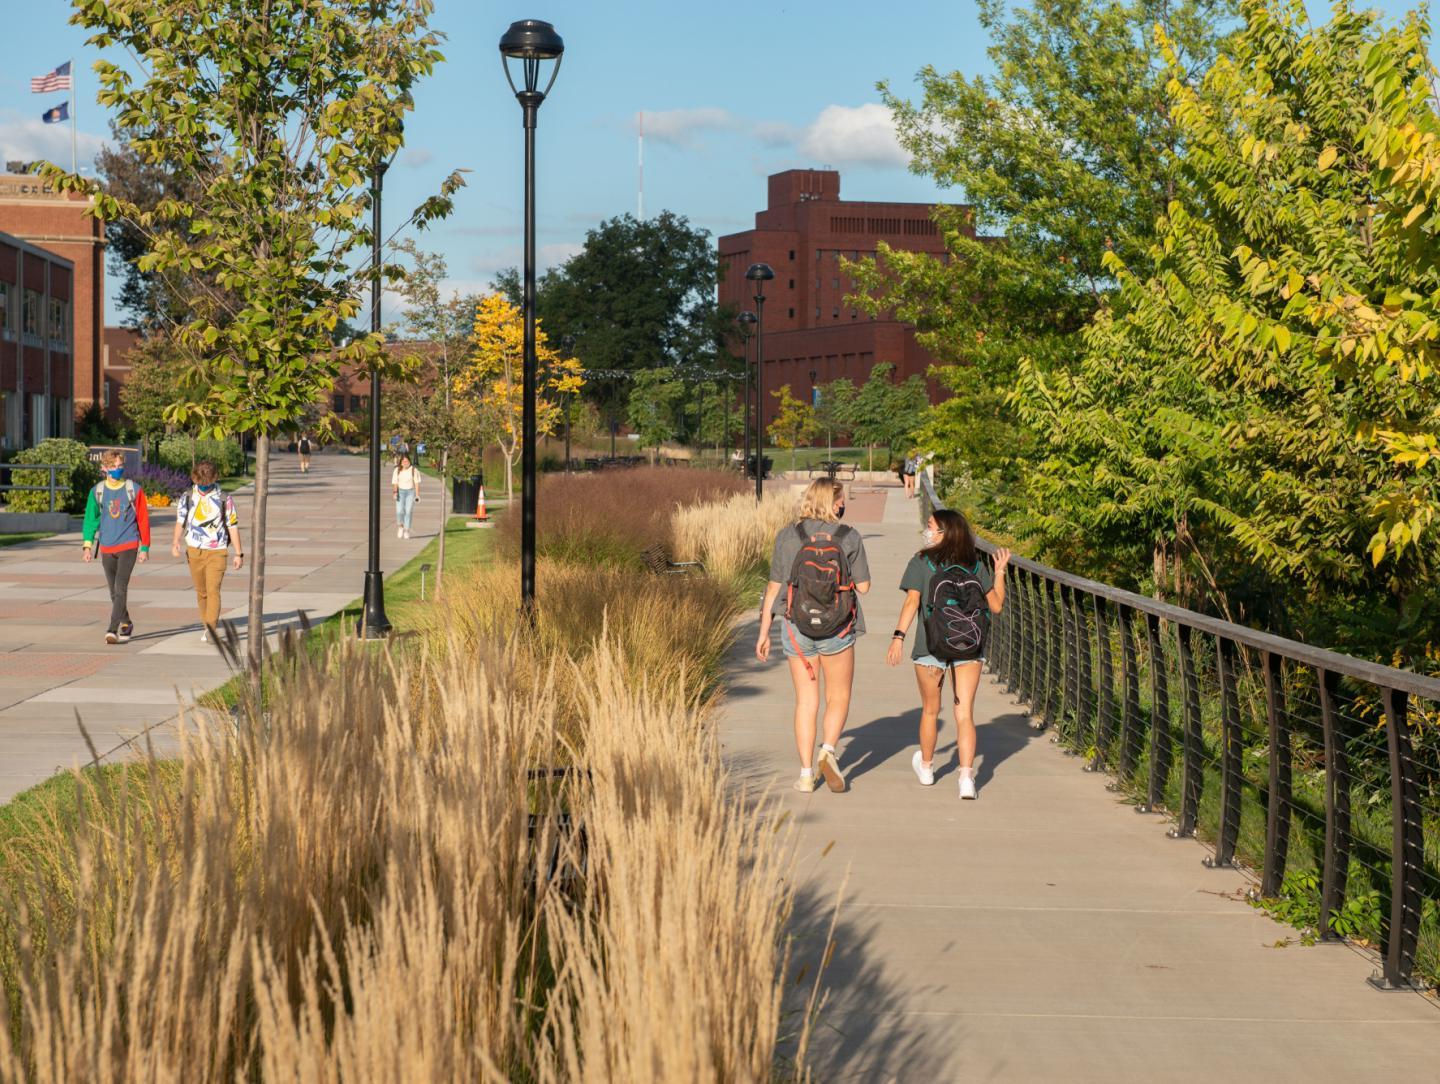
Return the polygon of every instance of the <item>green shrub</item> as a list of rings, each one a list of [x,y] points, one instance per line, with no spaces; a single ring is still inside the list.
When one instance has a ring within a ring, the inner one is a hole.
[[[13,458],[14,463],[62,464],[69,469],[56,472],[58,488],[56,510],[76,514],[83,513],[88,490],[100,479],[98,468],[87,459],[87,446],[79,441],[62,438],[50,438],[31,448],[20,451]],[[12,491],[7,493],[7,508],[15,512],[50,512],[49,493],[40,491]],[[14,470],[10,481],[17,485],[49,485],[49,472]]]
[[[208,460],[214,463],[221,477],[244,475],[246,463],[245,455],[238,442],[202,439],[193,441],[193,460]],[[190,437],[182,434],[166,436],[160,443],[157,457],[160,464],[189,474],[192,464],[192,442]]]

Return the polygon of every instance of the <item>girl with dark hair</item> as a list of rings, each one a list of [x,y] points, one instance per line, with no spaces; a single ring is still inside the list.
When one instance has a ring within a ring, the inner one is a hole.
[[[937,509],[929,519],[925,535],[926,546],[910,560],[899,586],[906,596],[886,658],[891,666],[899,665],[908,628],[919,614],[912,656],[922,703],[918,749],[912,759],[912,767],[923,786],[933,785],[941,691],[947,670],[952,674],[960,798],[973,799],[977,796],[974,772],[976,741],[973,706],[985,656],[990,613],[1000,613],[1005,597],[1004,575],[1011,556],[1007,548],[995,550],[993,574],[977,551],[972,531],[964,516],[953,510]]]

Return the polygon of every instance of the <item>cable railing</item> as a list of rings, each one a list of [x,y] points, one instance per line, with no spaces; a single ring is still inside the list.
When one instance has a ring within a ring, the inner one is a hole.
[[[1215,848],[1206,865],[1258,869],[1255,897],[1287,920],[1312,925],[1318,940],[1350,939],[1378,948],[1382,966],[1370,982],[1386,990],[1435,984],[1440,969],[1440,680],[1254,630],[1015,556],[1009,566],[1006,607],[993,621],[988,665],[1007,690],[1028,706],[1034,728],[1050,728],[1066,753],[1082,758],[1085,769],[1112,773],[1111,789],[1135,795],[1138,811],[1171,817],[1171,838],[1202,837]],[[919,475],[922,523],[940,503],[928,474]],[[995,546],[979,540],[988,560]]]

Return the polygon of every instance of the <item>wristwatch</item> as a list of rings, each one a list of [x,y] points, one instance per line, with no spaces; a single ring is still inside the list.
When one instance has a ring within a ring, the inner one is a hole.
[[[905,631],[897,628],[894,632],[892,638],[905,639],[906,635]]]

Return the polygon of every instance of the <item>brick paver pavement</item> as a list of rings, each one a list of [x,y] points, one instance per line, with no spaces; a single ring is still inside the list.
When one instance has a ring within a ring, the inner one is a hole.
[[[194,593],[185,563],[169,556],[173,514],[165,508],[152,511],[152,557],[136,567],[128,599],[137,634],[128,645],[104,644],[109,599],[99,563],[83,564],[78,532],[0,550],[0,802],[59,770],[91,760],[76,720],[78,714],[100,753],[127,754],[127,741],[149,726],[174,719],[181,705],[231,676],[213,646],[201,643]],[[367,476],[365,459],[341,454],[315,456],[311,473],[301,476],[295,455],[275,455],[268,531],[266,625],[271,633],[296,620],[298,610],[317,622],[348,604],[361,593],[366,555]],[[438,485],[426,488],[410,540],[396,539],[386,477],[382,491],[382,569],[389,573],[413,557],[436,532]],[[226,574],[223,617],[244,623],[249,575],[243,570]],[[250,486],[235,495],[249,557]],[[174,726],[162,726],[150,732],[163,742]]]

